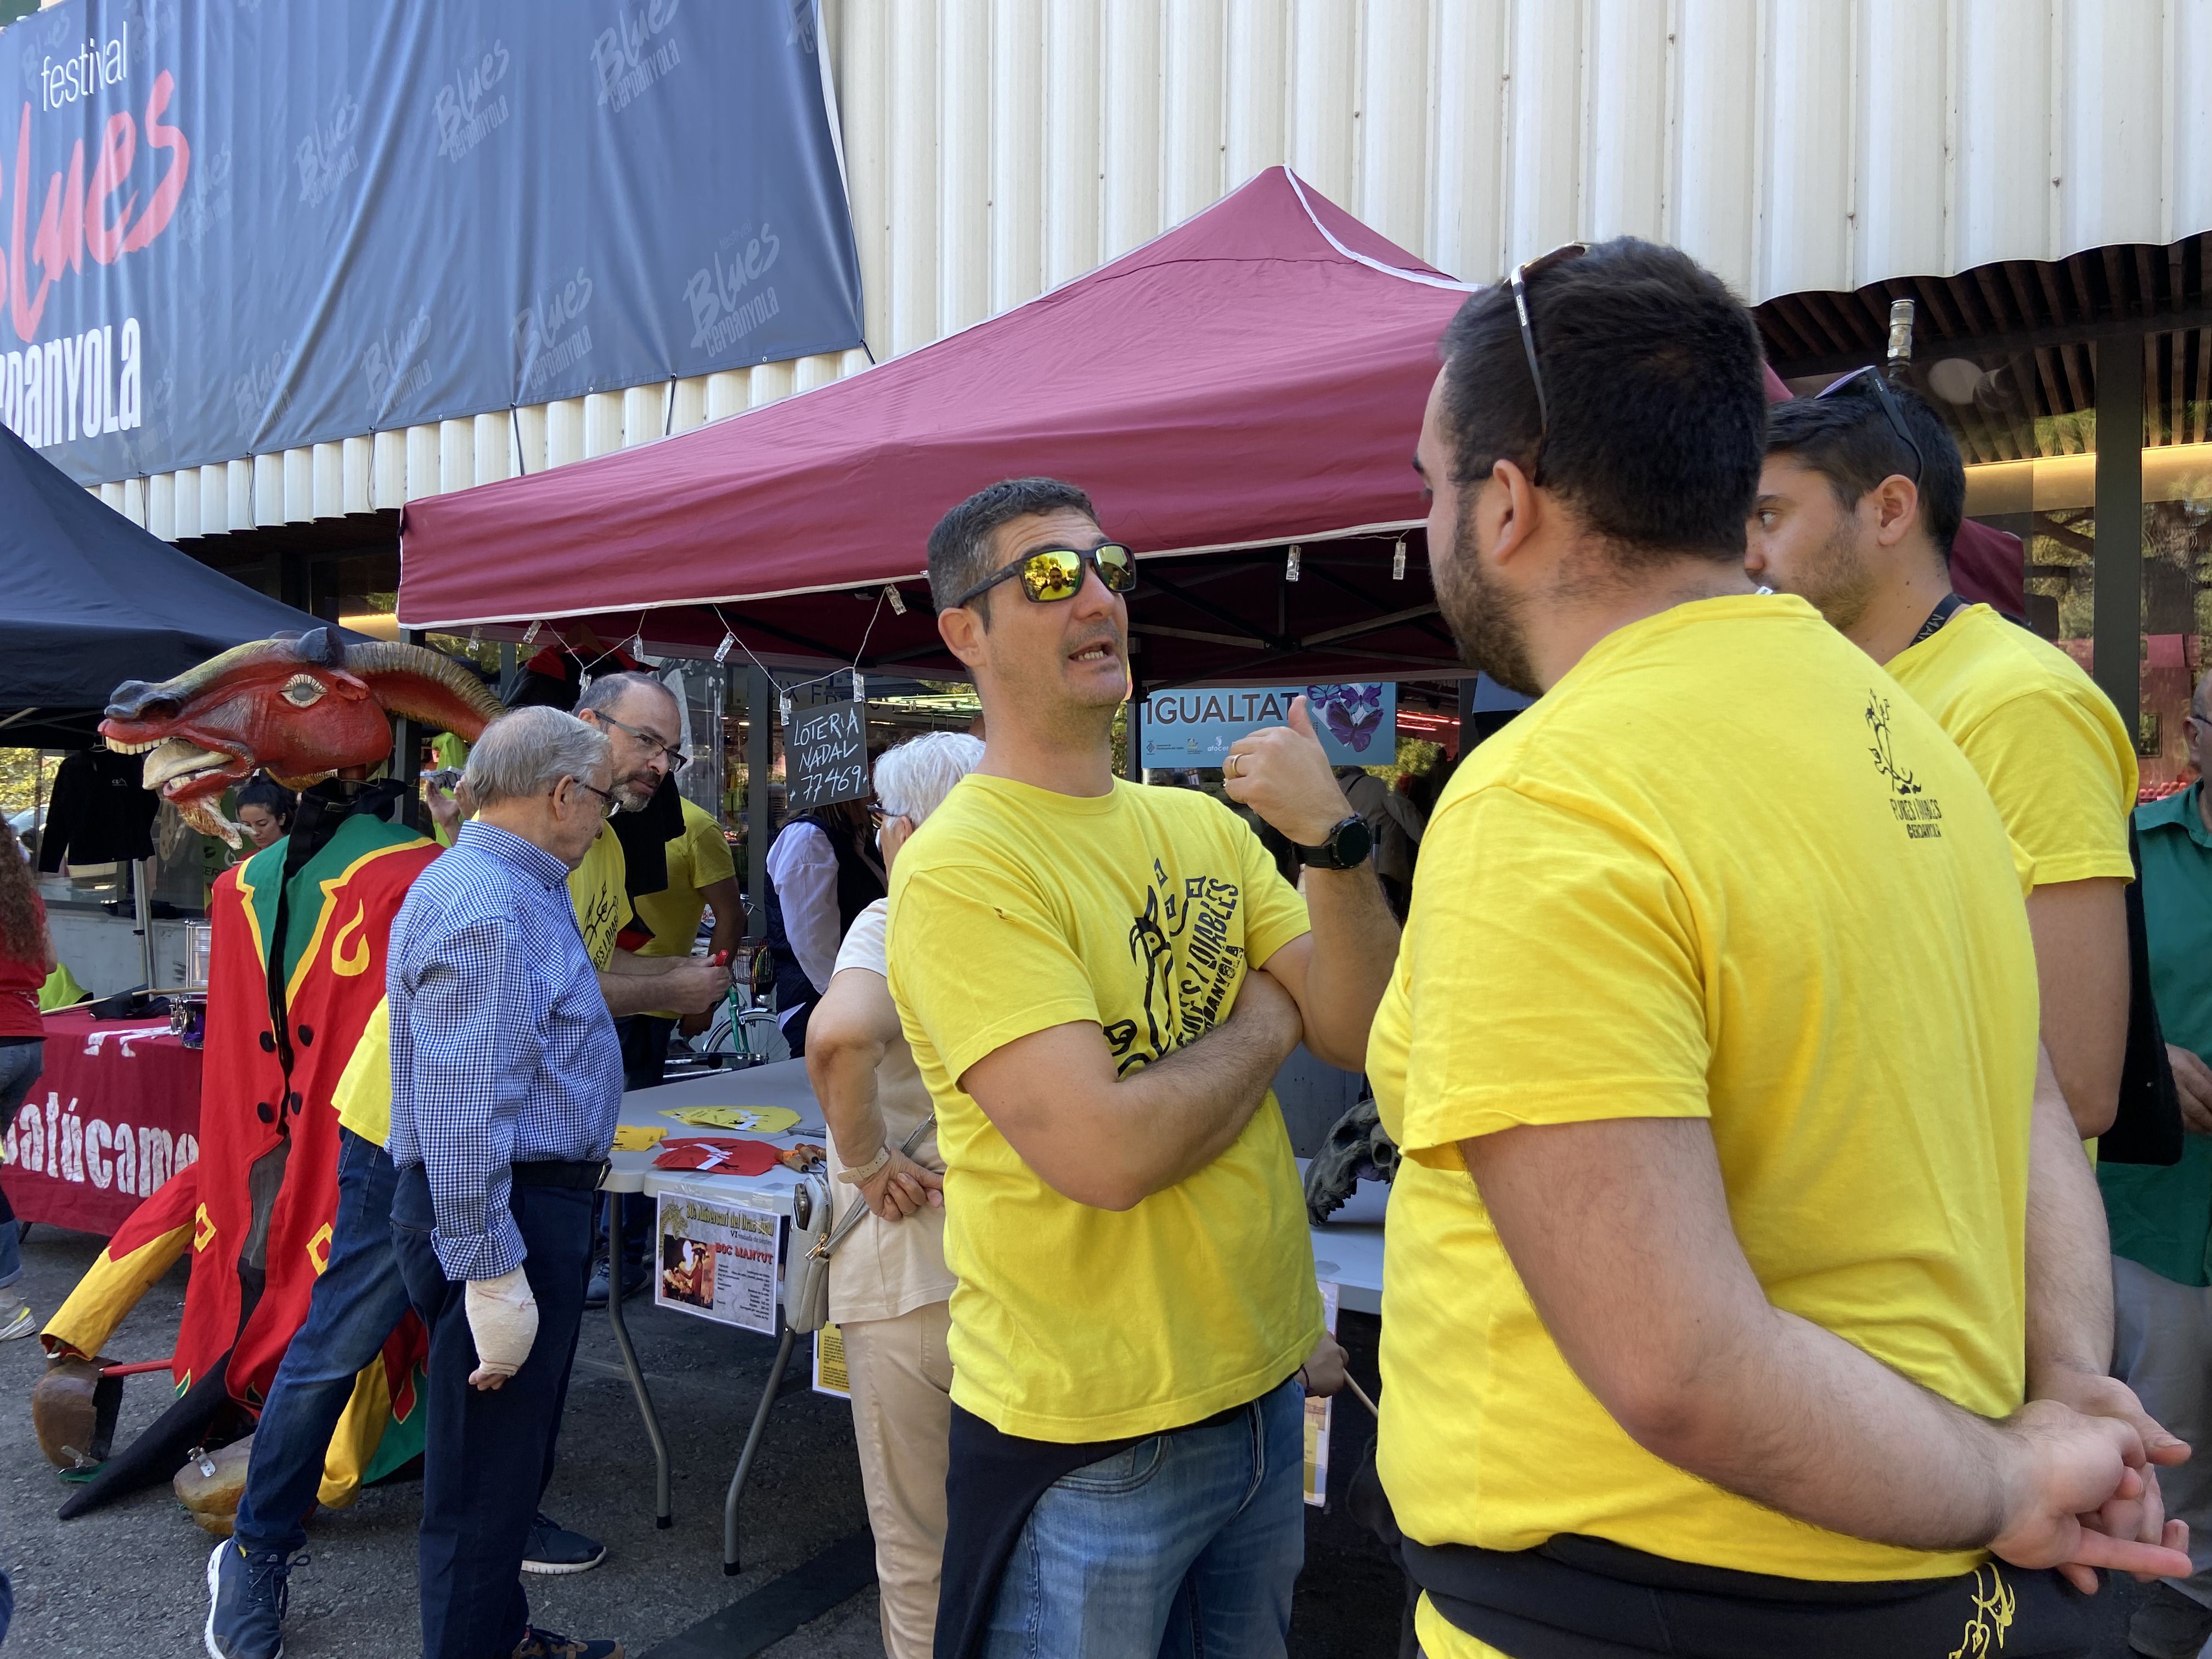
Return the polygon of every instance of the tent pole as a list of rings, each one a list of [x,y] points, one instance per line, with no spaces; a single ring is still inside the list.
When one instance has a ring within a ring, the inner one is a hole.
[[[154,985],[154,951],[151,931],[151,914],[149,875],[152,860],[141,859],[131,860],[134,908],[137,931],[138,934],[143,988],[150,990]]]
[[[765,909],[766,860],[772,830],[769,811],[769,725],[776,702],[768,672],[757,666],[746,670],[746,706],[748,720],[746,788],[748,936],[757,942],[766,939],[767,921]]]
[[[1132,674],[1130,696],[1125,707],[1125,774],[1131,781],[1143,782],[1145,775],[1141,751],[1142,708],[1145,696],[1141,681]]]

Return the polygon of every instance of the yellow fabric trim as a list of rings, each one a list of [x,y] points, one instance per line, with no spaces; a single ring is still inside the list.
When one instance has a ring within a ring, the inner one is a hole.
[[[314,928],[287,985],[286,998],[288,1006],[296,999],[308,972],[316,961],[334,908],[331,901],[338,889],[345,885],[362,867],[377,859],[400,852],[411,851],[430,843],[418,836],[411,841],[374,848],[344,867],[337,875],[319,884],[323,897]]]
[[[104,1347],[110,1335],[155,1280],[159,1279],[183,1254],[194,1230],[185,1224],[150,1239],[118,1261],[104,1249],[41,1332],[41,1341],[48,1354],[92,1358]]]
[[[236,866],[237,883],[241,896],[244,918],[253,944],[253,957],[257,968],[263,971],[265,981],[268,955],[266,944],[262,934],[254,905],[255,889],[246,878],[251,860]]]
[[[317,1499],[324,1507],[336,1509],[349,1505],[357,1496],[362,1474],[368,1467],[391,1416],[391,1397],[381,1353],[357,1374],[356,1385],[329,1443]]]

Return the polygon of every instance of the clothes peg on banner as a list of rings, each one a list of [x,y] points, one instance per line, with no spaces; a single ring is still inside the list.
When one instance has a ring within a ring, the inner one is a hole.
[[[888,601],[896,616],[904,616],[907,609],[902,595],[896,585],[886,585],[884,590],[884,596]]]
[[[866,700],[865,676],[856,667],[853,672],[853,698],[855,702],[865,703]]]
[[[724,635],[714,654],[714,661],[718,665],[726,665],[731,653],[738,642],[734,632],[726,629]]]
[[[1392,578],[1394,581],[1402,581],[1405,578],[1407,564],[1407,552],[1406,538],[1401,536],[1396,540],[1394,549],[1392,564]]]
[[[1285,579],[1286,582],[1294,583],[1300,581],[1302,548],[1301,544],[1292,544],[1288,549]]]
[[[526,631],[521,642],[524,647],[531,646],[544,627],[542,620],[533,620]]]
[[[481,626],[471,626],[469,635],[469,643],[472,647],[481,643],[482,638]]]
[[[779,698],[781,719],[783,725],[788,726],[793,720],[793,704],[788,690],[781,692]]]

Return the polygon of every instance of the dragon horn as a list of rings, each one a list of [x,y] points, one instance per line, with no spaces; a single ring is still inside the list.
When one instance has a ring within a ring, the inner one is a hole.
[[[485,725],[505,711],[504,706],[475,676],[454,659],[424,647],[405,643],[374,641],[344,647],[344,668],[370,685],[384,706],[393,714],[452,732],[470,742],[477,740]]]

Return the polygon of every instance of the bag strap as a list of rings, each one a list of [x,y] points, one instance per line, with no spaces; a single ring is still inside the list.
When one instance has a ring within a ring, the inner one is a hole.
[[[827,1261],[838,1246],[871,1211],[856,1190],[854,1194],[854,1204],[845,1218],[808,1251],[808,1259]],[[933,1110],[917,1126],[898,1149],[902,1156],[910,1156],[924,1137],[934,1126],[935,1118]]]

